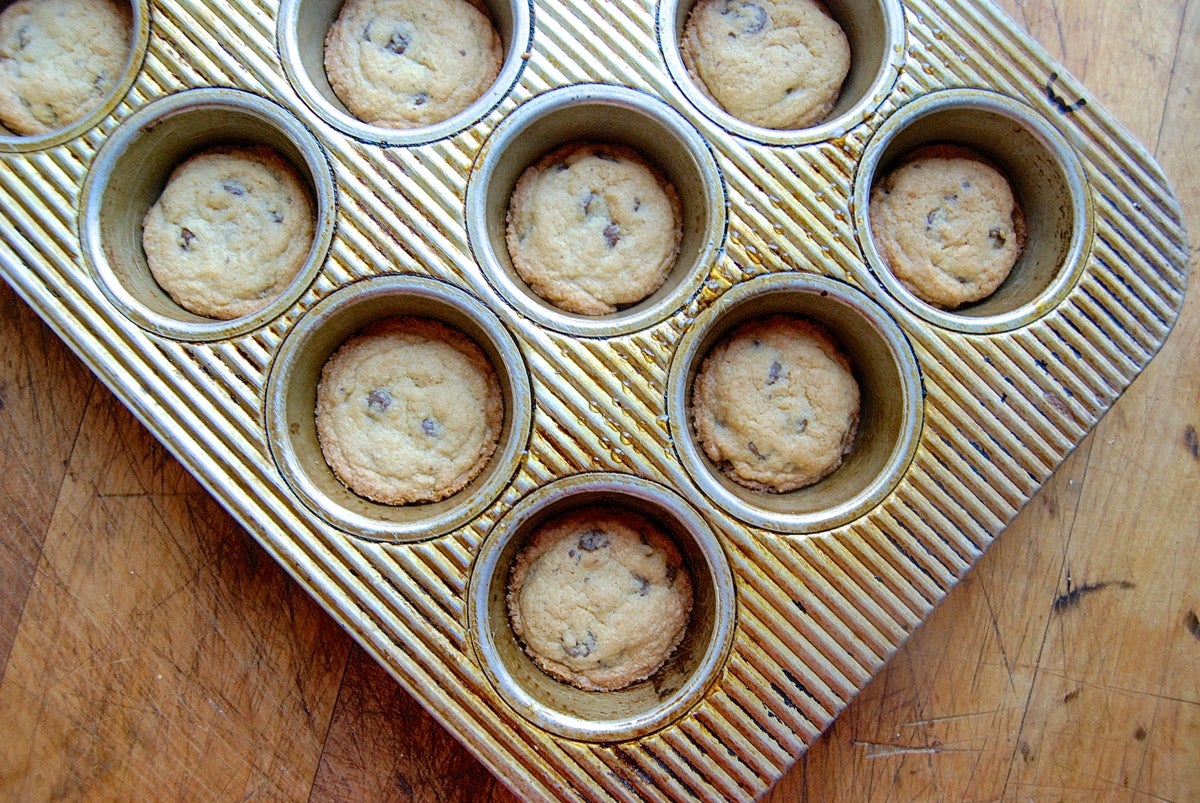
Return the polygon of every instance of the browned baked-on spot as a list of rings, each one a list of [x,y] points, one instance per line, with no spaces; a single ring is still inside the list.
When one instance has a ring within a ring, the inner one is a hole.
[[[1185,625],[1191,634],[1198,639],[1200,639],[1200,619],[1195,610],[1190,610],[1187,615],[1185,621]]]
[[[1184,435],[1184,443],[1189,452],[1194,459],[1200,460],[1200,438],[1194,425],[1190,424],[1185,428]]]

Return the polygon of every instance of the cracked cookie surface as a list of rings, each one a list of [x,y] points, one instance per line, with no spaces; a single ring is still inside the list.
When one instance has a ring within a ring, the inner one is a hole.
[[[753,490],[778,493],[795,490],[815,483],[836,469],[853,447],[859,417],[860,393],[849,362],[823,327],[799,317],[774,315],[744,323],[719,342],[705,357],[693,383],[692,414],[698,438],[706,455],[731,479]]]
[[[372,500],[393,505],[437,501],[462,489],[483,470],[496,447],[503,420],[503,402],[494,367],[476,343],[461,332],[435,320],[406,316],[378,322],[346,341],[325,363],[317,389],[315,416],[320,447],[328,465],[349,489]]]
[[[300,271],[311,249],[315,227],[312,202],[295,169],[270,148],[261,147],[211,149],[192,156],[174,169],[160,197],[145,214],[141,241],[154,280],[180,305],[195,314],[225,320],[253,314],[276,298]]]
[[[106,0],[18,0],[0,12],[0,121],[18,136],[43,134],[67,126],[100,106],[125,68],[131,47],[131,13],[127,4]]]
[[[700,89],[732,116],[750,124],[778,130],[798,129],[820,122],[833,108],[850,67],[851,55],[848,39],[839,24],[815,0],[699,0],[688,16],[680,45],[684,65]]]
[[[457,114],[481,96],[496,79],[503,58],[503,46],[489,17],[480,7],[465,0],[348,0],[326,35],[324,57],[327,76],[336,95],[356,118],[373,125],[401,129],[433,124]]]
[[[1025,235],[1024,218],[1004,174],[965,148],[935,147],[919,151],[881,180],[872,189],[869,213],[875,244],[883,261],[899,281],[921,300],[946,310],[989,297],[1005,281],[1023,250]]]
[[[600,144],[573,144],[549,153],[521,174],[510,200],[507,215],[506,243],[515,270],[536,294],[563,310],[586,315],[605,315],[641,301],[660,288],[675,264],[682,235],[680,202],[675,188],[632,149]]]
[[[514,560],[507,599],[510,622],[532,660],[549,674],[585,690],[614,691],[649,677],[664,664],[683,638],[692,608],[692,585],[677,547],[660,528],[634,511],[588,508],[548,521],[531,538]]]

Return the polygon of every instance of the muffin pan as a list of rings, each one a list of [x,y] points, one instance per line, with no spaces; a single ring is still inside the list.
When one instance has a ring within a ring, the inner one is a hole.
[[[1187,247],[1176,201],[1152,159],[1060,68],[991,6],[946,0],[830,0],[828,8],[848,32],[854,61],[842,98],[828,120],[800,132],[759,129],[729,118],[692,85],[677,44],[688,2],[486,2],[506,48],[499,79],[480,100],[445,123],[401,132],[360,125],[337,104],[321,71],[320,42],[337,2],[137,3],[128,74],[102,109],[69,129],[39,138],[0,135],[0,267],[6,279],[273,556],[418,699],[500,777],[526,798],[750,799],[764,792],[792,764],[976,560],[1161,346],[1183,302]],[[404,313],[436,318],[470,335],[498,369],[506,416],[495,457],[466,489],[438,503],[390,508],[353,495],[332,477],[316,444],[311,405],[319,366],[343,339],[372,321]],[[548,517],[593,504],[634,509],[666,528],[686,556],[696,600],[685,642],[654,677],[619,692],[587,693],[549,679],[524,656],[503,612],[506,571],[526,535]],[[663,170],[679,190],[684,212],[682,254],[664,286],[647,300],[605,317],[572,316],[537,299],[512,270],[502,239],[506,198],[522,168],[558,145],[585,138],[632,146]],[[826,480],[789,494],[759,494],[728,482],[697,448],[687,407],[692,377],[709,346],[741,321],[782,311],[822,322],[849,355],[862,391],[862,422],[854,453]],[[219,144],[265,144],[284,154],[306,179],[317,209],[317,234],[305,269],[280,300],[254,316],[217,323],[183,312],[149,280],[136,226],[175,163],[194,151]],[[1025,255],[991,298],[948,313],[920,303],[889,275],[872,242],[866,202],[873,181],[911,149],[938,141],[971,146],[1007,170],[1031,225]]]

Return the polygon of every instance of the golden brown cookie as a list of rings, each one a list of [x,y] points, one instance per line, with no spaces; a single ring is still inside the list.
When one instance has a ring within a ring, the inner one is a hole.
[[[705,358],[693,383],[692,412],[696,431],[705,454],[733,480],[751,489],[769,492],[787,492],[815,483],[836,469],[853,447],[859,416],[860,392],[848,361],[825,330],[808,320],[791,316],[776,315],[744,323],[717,344]]]
[[[495,449],[503,422],[503,400],[494,368],[477,344],[461,332],[431,319],[404,317],[377,322],[343,344],[325,363],[317,389],[316,424],[321,451],[336,476],[353,492],[382,503],[395,505],[436,501],[461,490],[483,470]]]
[[[307,190],[293,166],[268,147],[210,149],[187,159],[173,171],[162,193],[143,218],[142,242],[149,268],[156,282],[181,306],[196,314],[222,320],[253,314],[279,296],[300,270],[311,249],[315,227],[312,203]]]
[[[587,690],[615,691],[649,677],[663,665],[684,637],[692,605],[691,583],[678,549],[666,534],[644,517],[631,511],[589,508],[554,519],[541,527],[518,554],[511,571],[508,598],[509,616],[515,632],[532,660],[550,675]]]
[[[0,11],[0,121],[17,135],[39,135],[67,126],[99,107],[124,70],[131,48],[131,13],[128,3],[111,0],[18,0]]]
[[[750,124],[773,129],[798,129],[820,122],[834,106],[850,67],[851,55],[847,37],[837,22],[815,0],[699,0],[688,16],[681,42],[681,54],[688,72],[702,90],[729,114]]]
[[[933,148],[918,152],[875,184],[872,190],[869,211],[874,242],[883,261],[901,283],[920,299],[939,308],[950,309],[988,297],[1002,284],[1021,255],[1025,237],[1024,218],[1004,174],[980,157],[963,148]]]
[[[325,39],[325,67],[332,89],[353,115],[372,125],[400,129],[429,125],[454,116],[480,97],[497,78],[503,56],[502,43],[483,7],[465,0],[347,0]]]
[[[662,285],[676,262],[682,236],[680,203],[675,188],[641,157],[629,148],[598,144],[575,144],[553,151],[522,172],[508,206],[506,243],[515,270],[536,294],[566,311],[589,315],[604,315],[644,300]]]

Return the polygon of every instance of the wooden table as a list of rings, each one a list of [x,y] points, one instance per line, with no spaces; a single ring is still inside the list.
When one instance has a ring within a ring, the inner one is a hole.
[[[512,796],[408,697],[250,539],[5,285],[0,286],[0,798],[208,798],[509,800]],[[772,793],[770,800],[1200,800],[1200,293],[1194,289],[1164,350],[959,586]],[[1005,0],[1000,4],[1045,45],[1160,161],[1179,194],[1194,241],[1200,235],[1200,3],[1196,0]]]

